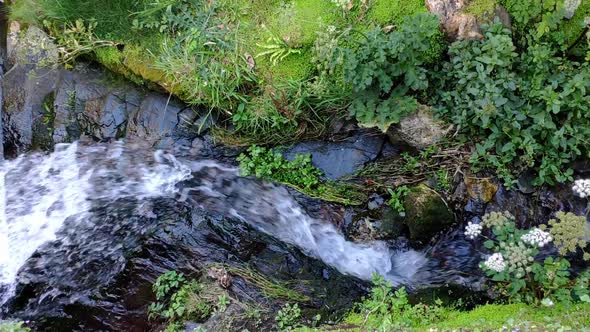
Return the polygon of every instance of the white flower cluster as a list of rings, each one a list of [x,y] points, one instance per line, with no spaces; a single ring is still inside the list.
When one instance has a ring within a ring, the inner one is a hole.
[[[552,238],[549,233],[542,230],[538,228],[533,228],[526,234],[521,237],[521,240],[526,243],[532,245],[540,247],[542,247],[552,241]]]
[[[590,179],[581,179],[575,181],[573,186],[572,189],[576,195],[582,198],[585,198],[590,197]]]
[[[505,270],[507,266],[503,256],[499,253],[496,253],[490,256],[489,256],[487,260],[483,263],[485,267],[489,269],[497,272],[501,272]]]
[[[482,225],[478,224],[475,224],[471,222],[469,222],[465,229],[465,231],[464,233],[468,238],[473,239],[477,237],[481,234],[482,230]]]

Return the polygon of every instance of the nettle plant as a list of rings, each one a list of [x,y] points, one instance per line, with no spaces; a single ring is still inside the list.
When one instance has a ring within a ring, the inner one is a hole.
[[[579,63],[560,56],[559,51],[547,43],[532,44],[519,55],[510,31],[497,23],[484,28],[485,36],[483,40],[466,40],[453,43],[449,49],[450,61],[445,64],[444,85],[439,91],[439,112],[463,131],[467,139],[481,138],[470,160],[476,171],[490,167],[494,168],[508,186],[514,185],[518,174],[527,168],[537,171],[536,185],[561,183],[573,180],[573,171],[569,165],[577,157],[589,157],[588,142],[590,135],[590,114],[587,109],[590,98],[590,66],[586,63]]]
[[[354,94],[353,101],[349,108],[350,115],[356,118],[362,127],[376,127],[385,132],[391,125],[399,122],[402,117],[416,110],[418,106],[417,94],[428,88],[427,66],[440,56],[442,49],[442,34],[439,27],[440,23],[436,15],[422,14],[407,18],[398,29],[388,32],[378,27],[364,33],[350,30],[340,31],[331,26],[326,33],[320,34],[315,46],[315,59],[320,71],[342,75],[343,81],[350,86]]]
[[[590,254],[584,252],[586,245],[585,240],[590,234],[585,227],[587,218],[569,213],[560,212],[549,222],[549,226],[543,225],[534,228],[523,230],[517,228],[514,217],[509,212],[492,212],[485,215],[480,224],[469,223],[465,230],[465,235],[472,240],[482,235],[487,239],[482,245],[491,252],[485,261],[481,262],[480,267],[493,282],[493,289],[501,296],[507,297],[511,301],[550,305],[556,301],[564,303],[569,303],[577,301],[590,302],[590,293],[588,289],[590,277],[590,269],[574,278],[570,270],[570,263],[564,256],[582,251],[584,260],[590,260]],[[553,256],[540,255],[540,248],[550,248],[552,245],[557,250],[557,254]]]

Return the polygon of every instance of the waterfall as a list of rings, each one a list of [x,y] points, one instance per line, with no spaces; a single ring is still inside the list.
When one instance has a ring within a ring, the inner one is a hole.
[[[244,222],[282,241],[297,247],[308,255],[320,259],[343,273],[370,280],[373,273],[381,274],[395,285],[422,285],[449,281],[454,274],[441,271],[434,266],[435,260],[429,259],[425,252],[406,249],[394,249],[386,242],[355,243],[348,240],[330,223],[310,217],[283,187],[253,179],[240,177],[238,169],[207,160],[196,161],[180,160],[163,151],[153,151],[136,144],[118,142],[110,144],[85,143],[59,144],[51,154],[30,154],[0,163],[0,289],[10,289],[4,294],[6,298],[14,288],[19,269],[42,244],[57,240],[58,245],[67,245],[67,239],[59,239],[55,236],[67,220],[68,232],[76,232],[76,224],[86,232],[96,226],[84,224],[90,214],[120,199],[129,198],[139,202],[149,198],[170,197],[212,213]]]

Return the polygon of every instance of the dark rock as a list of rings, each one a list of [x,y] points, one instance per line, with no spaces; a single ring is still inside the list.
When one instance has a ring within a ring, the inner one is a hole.
[[[526,171],[528,172],[523,172],[518,178],[517,182],[518,190],[523,193],[526,194],[530,194],[534,193],[536,189],[534,185],[533,184],[533,180],[534,182],[536,176],[535,175],[532,171]]]
[[[322,263],[259,232],[241,222],[211,216],[199,209],[168,199],[157,199],[150,202],[153,209],[150,215],[135,212],[137,203],[129,200],[122,200],[106,205],[99,205],[90,219],[83,223],[65,225],[58,234],[58,240],[43,245],[23,266],[19,275],[16,295],[8,304],[9,316],[30,321],[35,331],[107,330],[114,331],[147,331],[159,322],[147,320],[147,305],[155,299],[150,286],[159,275],[167,271],[176,270],[192,278],[198,277],[210,263],[223,263],[232,266],[247,266],[273,280],[290,282],[292,288],[314,299],[301,305],[308,309],[328,307],[340,313],[349,309],[352,302],[361,295],[356,280],[345,277]],[[232,297],[252,301],[274,312],[280,306],[278,300],[266,297],[261,290],[235,275],[228,290]],[[273,313],[265,318],[272,323]],[[267,331],[269,327],[257,329]]]
[[[137,112],[131,115],[127,128],[127,134],[130,138],[143,140],[148,142],[153,145],[162,138],[172,136],[176,127],[179,123],[179,114],[183,109],[183,105],[177,100],[161,95],[152,94],[147,96],[142,102]]]
[[[367,163],[376,159],[380,151],[384,141],[384,137],[366,134],[360,134],[338,142],[308,142],[300,143],[284,152],[284,156],[289,160],[293,160],[296,154],[303,154],[310,153],[312,157],[312,164],[323,171],[327,178],[334,180],[344,176],[352,174]]]
[[[411,239],[422,241],[428,241],[437,233],[456,223],[454,215],[440,195],[430,188],[423,184],[415,187],[411,188],[404,201],[404,205],[406,213],[406,222],[408,226]]]
[[[380,208],[385,202],[385,200],[381,195],[374,193],[369,197],[368,208],[370,210],[374,210]]]

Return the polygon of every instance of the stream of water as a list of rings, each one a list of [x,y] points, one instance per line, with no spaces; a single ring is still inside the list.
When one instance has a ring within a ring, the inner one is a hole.
[[[66,221],[70,225],[82,225],[92,211],[92,201],[104,204],[127,197],[139,200],[157,197],[173,197],[212,212],[239,219],[272,236],[300,248],[306,254],[320,259],[343,273],[369,280],[375,271],[384,276],[394,284],[433,283],[433,275],[427,273],[431,264],[425,253],[411,250],[393,250],[384,242],[359,244],[348,241],[332,224],[311,218],[284,188],[252,179],[240,177],[236,168],[228,167],[213,161],[180,161],[168,153],[146,149],[136,145],[117,142],[110,144],[88,144],[78,143],[58,145],[52,154],[26,154],[14,160],[3,161],[0,167],[0,294],[0,303],[6,300],[13,292],[19,269],[43,243],[56,240],[56,234]]]

